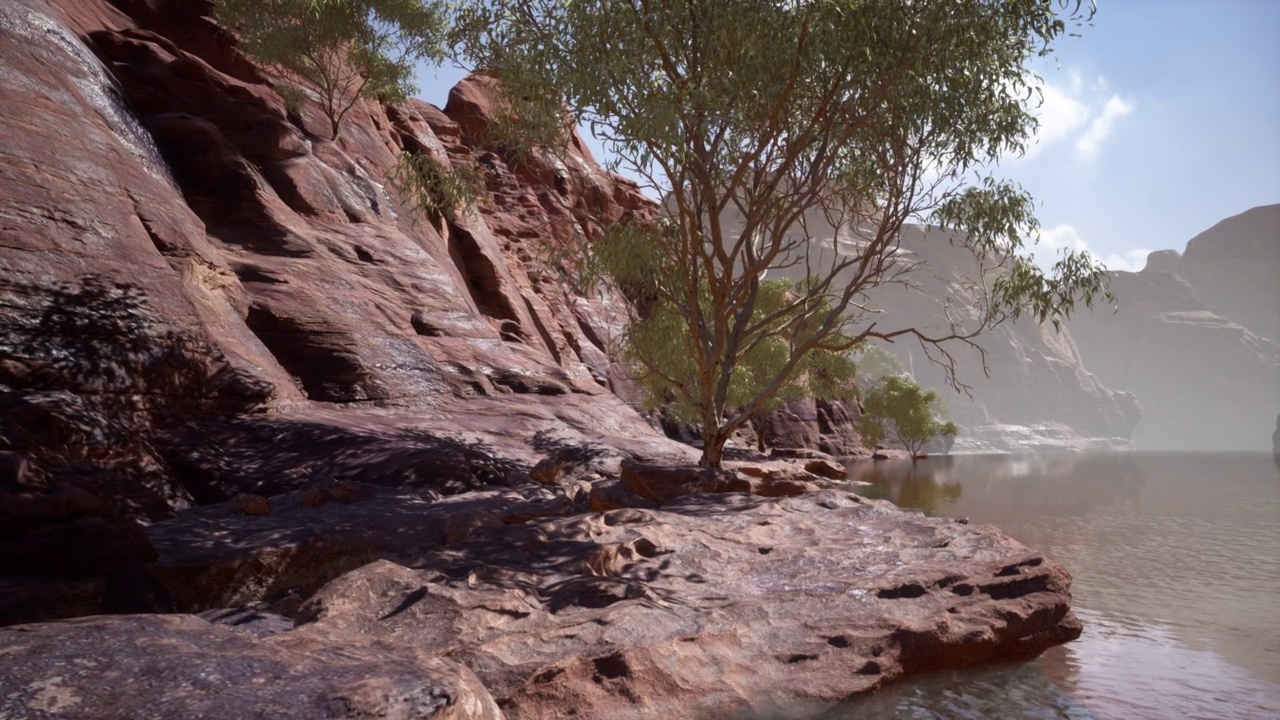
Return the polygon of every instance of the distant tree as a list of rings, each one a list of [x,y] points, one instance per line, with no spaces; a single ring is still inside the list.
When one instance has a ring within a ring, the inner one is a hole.
[[[443,0],[215,0],[214,17],[240,39],[240,48],[249,56],[283,76],[287,82],[277,87],[289,107],[300,106],[307,90],[315,93],[330,124],[332,138],[337,141],[344,117],[360,98],[377,98],[387,102],[399,102],[416,90],[411,81],[414,64],[421,60],[438,60],[444,57],[444,39],[448,26],[447,6]]]
[[[694,412],[705,443],[700,465],[719,466],[727,439],[803,374],[810,353],[840,353],[867,339],[915,338],[958,386],[948,343],[970,344],[983,332],[1023,313],[1056,324],[1080,303],[1107,296],[1105,271],[1087,253],[1067,252],[1049,273],[1020,252],[1037,237],[1033,198],[1015,185],[991,176],[990,166],[1024,150],[1035,129],[1036,80],[1025,68],[1093,12],[1083,0],[818,0],[785,3],[754,0],[475,0],[461,5],[455,26],[458,56],[502,79],[497,118],[509,120],[526,146],[565,148],[573,116],[588,124],[629,171],[666,202],[670,221],[639,242],[645,251],[624,257],[655,273],[645,285],[657,312],[638,332],[662,331],[635,344],[664,344],[678,356],[637,353],[653,376],[663,376],[682,407]],[[901,230],[909,222],[926,222],[948,229],[946,241],[970,251],[978,264],[976,304],[938,330],[883,324],[869,292],[886,283],[902,283],[917,264],[900,248]],[[761,312],[763,280],[780,274],[808,278],[777,313]],[[744,382],[735,377],[751,369],[753,353],[787,350],[770,374]],[[832,244],[831,227],[843,228],[840,242]]]
[[[888,440],[903,446],[914,458],[926,443],[940,436],[956,436],[957,429],[954,423],[942,419],[943,408],[936,391],[924,391],[911,379],[898,376],[889,376],[876,388],[865,394],[863,401],[863,414],[859,417],[858,428],[867,444],[878,445]]]

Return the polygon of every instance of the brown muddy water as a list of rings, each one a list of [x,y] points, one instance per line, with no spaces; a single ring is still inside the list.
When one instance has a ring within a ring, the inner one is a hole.
[[[990,523],[1065,566],[1073,574],[1073,607],[1085,626],[1082,638],[1029,662],[927,676],[857,700],[827,716],[828,720],[1039,719],[1095,720],[1280,719],[1280,461],[1267,454],[1067,453],[1048,455],[961,455],[924,460],[851,463],[850,477],[875,483],[859,491],[934,515],[968,517],[972,523]]]

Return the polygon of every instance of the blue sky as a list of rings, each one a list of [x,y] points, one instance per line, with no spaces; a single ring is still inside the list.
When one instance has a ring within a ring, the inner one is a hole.
[[[1055,56],[1031,69],[1043,78],[1045,103],[1038,110],[1041,121],[1038,141],[1025,157],[1007,160],[996,172],[1023,184],[1041,203],[1038,214],[1042,227],[1043,259],[1060,246],[1090,250],[1112,269],[1140,269],[1151,249],[1184,249],[1186,241],[1220,220],[1258,205],[1280,203],[1280,0],[1100,0],[1093,26],[1081,29],[1081,37],[1063,39]],[[465,73],[448,67],[422,70],[418,78],[421,98],[443,107],[450,87]]]

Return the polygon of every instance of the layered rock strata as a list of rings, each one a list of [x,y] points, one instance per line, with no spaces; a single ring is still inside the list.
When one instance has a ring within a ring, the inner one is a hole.
[[[1280,410],[1280,348],[1274,335],[1280,311],[1280,205],[1254,209],[1224,221],[1190,241],[1185,256],[1169,250],[1153,254],[1141,273],[1112,272],[1111,286],[1119,301],[1116,313],[1080,314],[1069,325],[1086,365],[1109,385],[1133,393],[1143,405],[1144,414],[1133,433],[1134,448],[1145,450],[1266,450],[1273,418]]]

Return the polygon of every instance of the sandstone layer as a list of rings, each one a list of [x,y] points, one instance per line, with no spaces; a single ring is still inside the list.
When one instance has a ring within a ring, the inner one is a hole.
[[[1254,209],[1224,221],[1192,239],[1184,255],[1171,251],[1154,253],[1141,273],[1112,272],[1111,285],[1119,300],[1116,313],[1079,314],[1069,324],[1085,364],[1109,386],[1134,393],[1145,411],[1132,436],[1135,450],[1268,450],[1273,418],[1280,412],[1280,349],[1275,336],[1280,307],[1280,205]]]
[[[143,720],[177,718],[272,718],[306,720],[318,718],[382,718],[400,720],[502,720],[503,714],[472,672],[462,666],[407,645],[362,645],[330,637],[327,645],[300,642],[276,643],[254,637],[247,628],[216,624],[192,615],[132,615],[82,618],[61,623],[0,628],[0,677],[6,690],[0,698],[0,716],[15,718],[96,718],[102,720]]]

